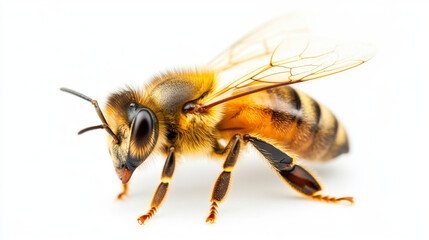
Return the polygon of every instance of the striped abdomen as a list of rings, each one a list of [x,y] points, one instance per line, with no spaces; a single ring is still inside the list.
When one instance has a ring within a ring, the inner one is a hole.
[[[225,117],[219,125],[219,130],[224,131],[229,131],[252,135],[274,140],[282,145],[291,152],[302,158],[310,160],[328,160],[348,151],[348,143],[346,134],[344,128],[327,108],[321,105],[305,94],[287,86],[277,88],[263,91],[236,99],[226,103],[225,110]]]

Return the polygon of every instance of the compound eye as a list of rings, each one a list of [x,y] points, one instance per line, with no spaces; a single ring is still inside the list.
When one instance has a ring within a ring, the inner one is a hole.
[[[145,147],[149,144],[151,143],[152,134],[154,129],[153,123],[154,125],[154,123],[151,116],[149,112],[145,110],[141,110],[136,116],[134,122],[131,138],[132,142],[134,143],[136,147]]]

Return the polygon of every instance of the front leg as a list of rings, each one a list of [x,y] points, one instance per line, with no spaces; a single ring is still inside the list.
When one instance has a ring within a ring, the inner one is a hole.
[[[145,214],[139,217],[137,220],[140,225],[143,225],[145,221],[152,217],[156,212],[161,204],[167,192],[169,184],[170,181],[174,172],[175,164],[175,148],[171,146],[170,151],[170,152],[166,160],[162,173],[161,178],[161,182],[156,191],[152,200],[150,210]]]
[[[216,182],[212,193],[211,202],[211,207],[209,215],[206,220],[206,222],[213,223],[215,222],[216,216],[218,212],[217,208],[219,203],[223,200],[228,190],[230,184],[231,172],[234,168],[237,160],[240,149],[240,135],[236,133],[230,141],[223,152],[230,151],[224,163],[223,168],[223,172],[219,176]]]

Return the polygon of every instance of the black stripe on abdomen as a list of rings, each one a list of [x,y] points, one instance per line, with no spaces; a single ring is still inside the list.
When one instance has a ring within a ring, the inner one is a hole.
[[[313,137],[313,141],[306,150],[311,159],[321,159],[328,154],[332,146],[335,142],[338,130],[338,122],[335,116],[326,108],[319,105],[320,109],[320,114],[317,126],[317,129]]]

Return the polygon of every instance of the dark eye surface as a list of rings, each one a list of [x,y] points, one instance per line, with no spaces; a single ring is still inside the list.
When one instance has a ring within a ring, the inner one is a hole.
[[[133,102],[129,104],[130,109],[131,108],[135,108],[136,106],[137,105]]]
[[[131,139],[137,147],[143,147],[150,143],[151,138],[153,130],[153,121],[151,117],[150,113],[145,110],[141,110],[136,116],[135,119],[132,134]]]

